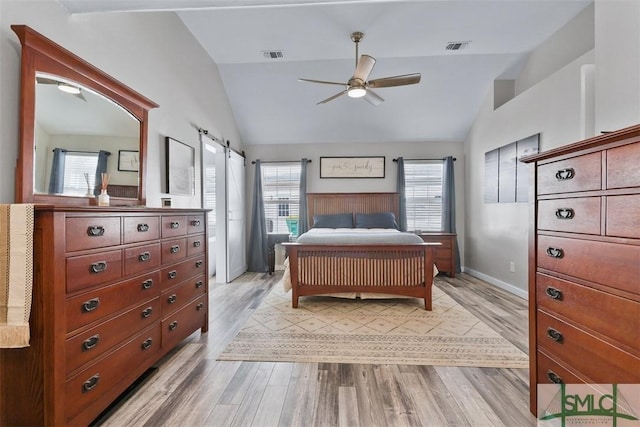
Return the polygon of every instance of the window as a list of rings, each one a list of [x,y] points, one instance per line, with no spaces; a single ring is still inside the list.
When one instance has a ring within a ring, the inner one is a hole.
[[[405,180],[406,200],[407,222],[407,230],[442,231],[442,207],[443,163],[440,161],[405,161]]]
[[[91,153],[67,151],[65,156],[64,177],[64,194],[81,196],[94,194],[96,169],[98,161],[98,153]]]
[[[300,164],[296,163],[283,163],[281,164],[275,164],[261,165],[262,177],[263,199],[268,232],[297,235],[297,230],[299,207]]]

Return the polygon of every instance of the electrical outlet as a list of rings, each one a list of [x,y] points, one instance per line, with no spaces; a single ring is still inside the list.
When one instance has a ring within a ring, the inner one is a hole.
[[[516,272],[515,271],[515,263],[512,261],[510,261],[509,266],[509,271],[512,273]]]

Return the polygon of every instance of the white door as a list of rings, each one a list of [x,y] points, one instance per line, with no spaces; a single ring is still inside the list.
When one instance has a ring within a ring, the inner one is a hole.
[[[224,241],[226,232],[225,228],[225,193],[224,188],[225,154],[225,150],[223,146],[215,141],[201,136],[202,148],[202,207],[211,210],[208,214],[207,218],[208,222],[208,237],[209,263],[208,270],[211,277],[217,274],[222,274],[224,280],[225,250],[220,250],[217,246],[217,240]],[[220,266],[221,271],[217,272],[217,266]],[[221,214],[217,211],[222,211]]]
[[[226,264],[226,281],[230,282],[242,274],[247,270],[245,235],[246,226],[245,221],[245,159],[240,155],[228,149],[227,161],[226,186],[227,203]]]

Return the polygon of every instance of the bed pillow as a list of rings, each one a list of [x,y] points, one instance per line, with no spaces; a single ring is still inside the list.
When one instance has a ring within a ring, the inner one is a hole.
[[[343,214],[336,214],[314,215],[313,220],[313,228],[353,228],[353,215],[350,213]]]
[[[396,221],[394,213],[390,212],[381,212],[379,213],[366,214],[360,213],[356,213],[356,228],[385,228],[400,229]]]

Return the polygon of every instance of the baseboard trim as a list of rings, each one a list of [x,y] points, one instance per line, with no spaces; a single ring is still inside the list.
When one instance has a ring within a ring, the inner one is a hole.
[[[487,275],[483,273],[479,272],[467,267],[463,267],[463,272],[469,274],[506,291],[524,299],[528,301],[528,292],[513,285],[502,281],[493,277]]]

